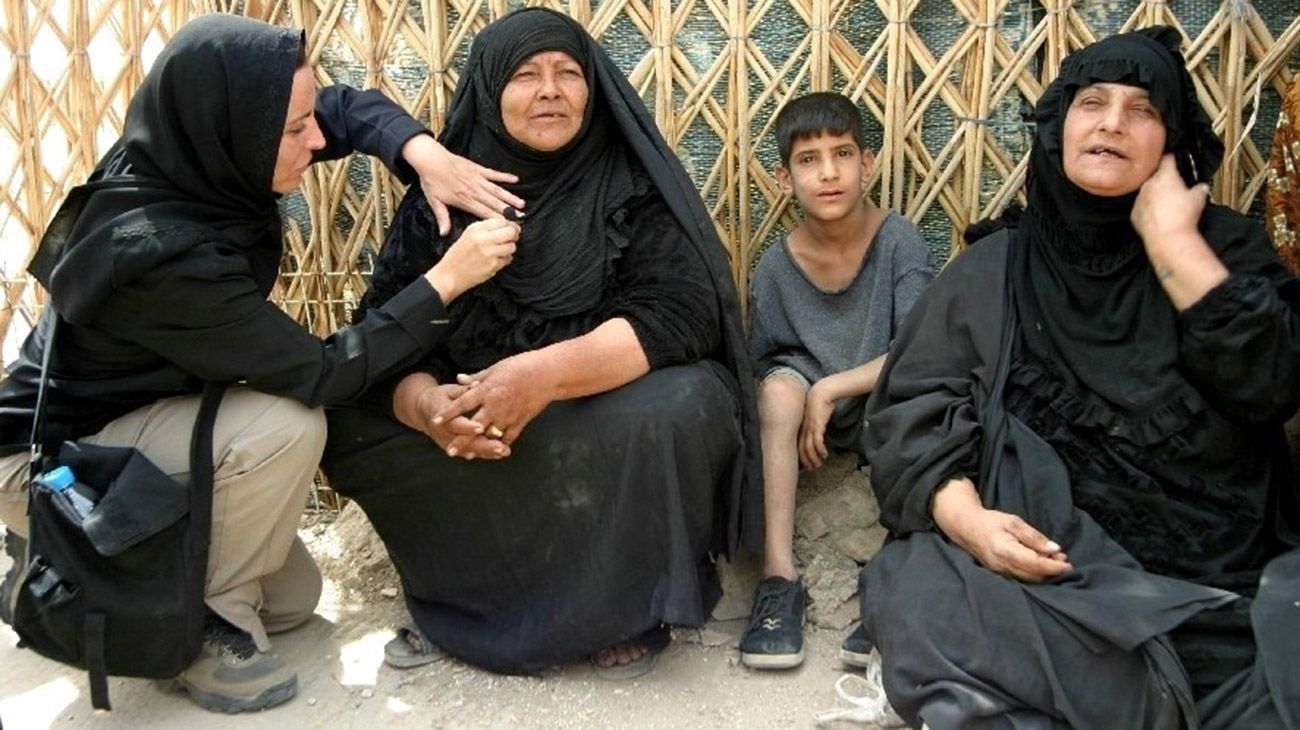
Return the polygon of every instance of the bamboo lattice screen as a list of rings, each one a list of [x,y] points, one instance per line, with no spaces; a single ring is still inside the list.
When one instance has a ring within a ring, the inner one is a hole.
[[[918,222],[940,260],[954,247],[965,224],[1000,210],[1023,186],[1030,134],[1025,115],[1064,54],[1112,32],[1160,22],[1181,28],[1198,90],[1230,152],[1215,185],[1215,199],[1245,210],[1259,199],[1278,97],[1300,60],[1300,23],[1293,0],[1166,1],[1070,0],[569,0],[547,4],[582,21],[625,70],[697,183],[730,252],[738,285],[745,292],[750,264],[764,245],[794,221],[791,201],[782,196],[771,173],[776,155],[769,122],[783,101],[812,89],[847,92],[866,111],[879,156],[870,194]],[[66,191],[85,177],[120,128],[128,98],[160,47],[182,22],[204,11],[237,12],[305,28],[320,81],[380,88],[436,129],[442,122],[468,42],[483,25],[521,3],[501,0],[0,0],[0,279],[5,297],[0,326],[7,361],[34,319],[42,295],[24,274],[27,258]],[[369,263],[402,190],[373,160],[357,158],[314,167],[299,194],[286,199],[286,258],[274,298],[320,335],[347,322],[347,306],[363,291]]]

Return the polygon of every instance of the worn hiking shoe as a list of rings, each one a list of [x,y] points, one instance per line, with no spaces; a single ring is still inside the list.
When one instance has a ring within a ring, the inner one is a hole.
[[[742,662],[749,667],[763,669],[780,669],[797,667],[804,659],[802,627],[807,596],[801,579],[790,581],[774,575],[763,580],[757,587],[751,619],[740,644]]]
[[[258,711],[286,702],[296,694],[298,686],[297,675],[288,670],[277,655],[258,651],[250,635],[215,616],[209,616],[202,651],[197,660],[173,680],[172,688],[185,690],[192,700],[207,710],[226,713]]]
[[[843,663],[851,667],[862,669],[869,666],[871,654],[874,648],[874,643],[867,632],[865,626],[859,624],[850,635],[843,640],[840,647],[839,657]]]
[[[13,620],[12,610],[14,595],[20,588],[19,583],[23,575],[26,547],[26,541],[15,534],[6,530],[4,538],[5,547],[4,552],[12,560],[11,564],[0,583],[0,620],[11,625]]]

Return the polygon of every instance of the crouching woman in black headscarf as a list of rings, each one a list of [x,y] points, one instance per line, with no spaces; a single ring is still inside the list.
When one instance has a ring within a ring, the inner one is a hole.
[[[424,128],[378,92],[336,87],[317,90],[302,31],[226,15],[208,15],[185,24],[157,57],[129,105],[122,134],[85,183],[71,191],[48,228],[30,269],[50,294],[49,304],[0,385],[0,516],[12,547],[15,534],[28,536],[28,447],[46,360],[42,435],[47,455],[62,441],[137,448],[161,470],[183,480],[190,476],[190,441],[205,381],[230,384],[213,425],[213,502],[205,602],[210,610],[202,654],[176,679],[192,698],[208,709],[230,712],[257,710],[288,700],[297,690],[297,675],[271,650],[269,635],[309,620],[320,595],[321,577],[295,532],[326,436],[321,404],[344,401],[417,361],[447,332],[444,304],[499,269],[513,251],[517,228],[503,220],[481,221],[462,232],[453,250],[364,322],[322,339],[305,330],[268,299],[284,254],[277,198],[295,189],[311,163],[360,150],[376,154],[409,183],[419,174],[443,218],[447,202],[483,213],[520,200],[491,182],[507,178],[443,151]],[[0,587],[6,621],[26,561],[18,550],[14,568]]]
[[[733,547],[741,536],[741,489],[748,519],[758,510],[752,380],[744,354],[737,304],[725,255],[698,195],[626,79],[579,24],[550,10],[526,8],[491,24],[474,41],[441,138],[448,149],[521,178],[512,190],[530,202],[513,260],[492,283],[467,294],[449,309],[454,334],[414,371],[378,395],[378,412],[363,407],[332,409],[325,468],[333,487],[362,504],[399,571],[413,621],[386,650],[388,662],[405,666],[429,660],[435,645],[470,662],[501,672],[526,673],[590,656],[598,668],[642,672],[668,639],[667,625],[700,625],[719,594],[708,554]],[[436,237],[425,202],[410,194],[402,205],[358,314],[362,320],[444,252],[453,237]]]
[[[1169,28],[1156,28],[1110,37],[1070,56],[1039,102],[1025,213],[1017,226],[979,241],[949,266],[908,319],[868,407],[873,478],[892,539],[862,573],[863,623],[880,648],[888,697],[905,720],[934,728],[975,727],[1057,728],[1298,727],[1300,562],[1297,499],[1280,426],[1300,400],[1300,286],[1280,264],[1259,224],[1208,201],[1208,181],[1223,156]]]

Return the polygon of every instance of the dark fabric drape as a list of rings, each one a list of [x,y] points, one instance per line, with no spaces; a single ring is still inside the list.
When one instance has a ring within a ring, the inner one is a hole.
[[[328,409],[330,436],[322,464],[334,488],[360,504],[382,538],[402,580],[407,607],[418,626],[437,646],[466,661],[497,672],[529,674],[586,657],[661,624],[702,626],[720,594],[714,567],[706,557],[713,529],[716,486],[732,467],[739,444],[735,385],[729,373],[712,361],[661,368],[623,387],[595,396],[550,404],[523,432],[506,460],[466,460],[447,456],[424,436],[370,408],[346,407]]]

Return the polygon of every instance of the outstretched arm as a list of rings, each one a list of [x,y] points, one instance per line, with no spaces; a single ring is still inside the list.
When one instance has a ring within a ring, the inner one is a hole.
[[[314,154],[314,161],[337,159],[357,151],[376,156],[407,185],[418,180],[433,210],[441,235],[450,232],[449,206],[458,208],[479,218],[499,217],[506,206],[522,209],[525,201],[497,184],[518,182],[516,176],[487,168],[452,153],[435,140],[429,131],[397,104],[375,89],[360,91],[344,85],[335,85],[318,90],[315,116],[326,139],[326,146]]]

